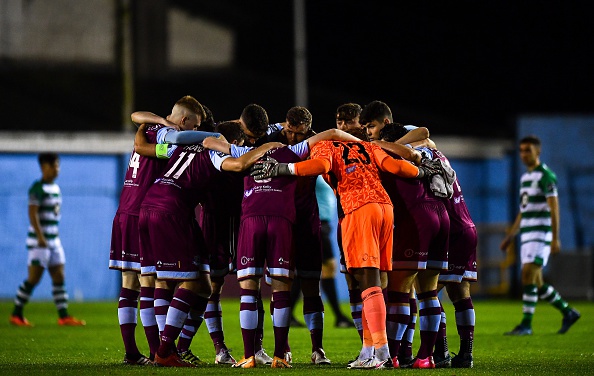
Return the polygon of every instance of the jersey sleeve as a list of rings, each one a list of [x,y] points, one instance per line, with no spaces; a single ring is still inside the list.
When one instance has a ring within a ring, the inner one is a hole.
[[[245,154],[253,149],[252,147],[248,147],[238,146],[234,144],[231,144],[231,156],[235,158],[238,158]]]
[[[39,182],[35,182],[30,188],[28,192],[29,199],[28,202],[29,205],[37,206],[41,206],[42,196],[42,190],[41,183]]]
[[[306,139],[303,141],[295,145],[289,145],[288,148],[292,151],[297,155],[298,155],[300,159],[304,160],[305,159],[309,156],[309,145]]]
[[[418,176],[419,172],[418,168],[411,163],[405,160],[398,160],[391,157],[380,148],[378,147],[374,147],[373,152],[376,159],[381,170],[389,172],[405,178],[414,178]]]
[[[310,152],[310,157],[313,159],[323,159],[327,160],[332,167],[332,147],[329,141],[322,141],[315,144],[312,148]]]
[[[558,195],[557,184],[557,180],[555,174],[548,169],[544,171],[543,176],[539,183],[541,186],[541,188],[547,198],[550,197],[557,197]]]
[[[212,150],[209,150],[210,159],[214,166],[217,170],[221,171],[221,167],[224,160],[232,156],[229,155],[221,152],[220,152]]]

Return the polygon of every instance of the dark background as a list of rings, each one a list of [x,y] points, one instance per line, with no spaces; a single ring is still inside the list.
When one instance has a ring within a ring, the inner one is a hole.
[[[309,1],[306,5],[309,107],[314,117],[314,129],[321,130],[334,126],[333,116],[337,105],[352,101],[363,105],[375,99],[383,100],[391,106],[396,121],[430,127],[433,135],[467,135],[481,137],[514,138],[516,117],[523,114],[594,114],[590,92],[593,84],[594,5],[588,1],[413,1]],[[137,68],[135,78],[135,110],[148,110],[165,116],[179,97],[189,93],[212,109],[217,121],[238,118],[243,106],[257,102],[267,109],[271,122],[282,121],[287,110],[294,104],[293,23],[293,1],[253,1],[243,0],[183,1],[133,0],[133,19]],[[44,131],[121,130],[121,76],[118,67],[68,66],[18,62],[5,59],[0,61],[2,129]],[[177,72],[166,69],[166,60],[150,54],[166,47],[164,9],[175,6],[233,29],[237,39],[234,66],[228,69],[206,69]]]

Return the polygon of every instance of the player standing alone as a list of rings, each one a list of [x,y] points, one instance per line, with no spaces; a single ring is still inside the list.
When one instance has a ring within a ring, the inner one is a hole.
[[[527,170],[521,177],[520,200],[520,211],[506,238],[502,242],[500,248],[506,250],[516,234],[520,231],[523,296],[523,321],[511,331],[504,334],[511,335],[532,335],[532,320],[538,298],[545,300],[563,313],[562,327],[557,333],[564,334],[580,317],[580,312],[570,307],[552,285],[543,282],[542,269],[547,264],[550,253],[555,254],[560,253],[559,224],[559,212],[556,175],[548,166],[540,161],[541,143],[539,138],[535,136],[528,136],[520,140],[519,147],[520,157]]]
[[[54,182],[60,172],[59,156],[53,153],[41,153],[38,158],[42,174],[41,179],[35,182],[29,190],[29,217],[30,223],[27,240],[28,256],[28,277],[19,287],[16,295],[14,309],[9,321],[12,325],[29,327],[33,326],[23,315],[23,307],[29,300],[34,288],[39,282],[45,269],[49,271],[53,284],[52,292],[55,304],[59,315],[58,324],[62,326],[85,326],[85,321],[74,318],[68,314],[68,297],[64,284],[64,271],[65,257],[58,231],[58,225],[61,218],[60,210],[62,199],[60,187]]]

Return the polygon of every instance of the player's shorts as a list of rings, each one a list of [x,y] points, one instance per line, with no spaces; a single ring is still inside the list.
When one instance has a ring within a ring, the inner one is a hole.
[[[140,251],[138,227],[139,217],[135,215],[131,215],[123,213],[116,213],[113,221],[109,264],[109,268],[115,270],[140,272],[141,268],[140,261]]]
[[[295,269],[295,274],[301,278],[314,279],[320,279],[322,266],[322,250],[321,225],[318,214],[314,213],[309,217],[298,217],[296,222],[293,227],[294,251]]]
[[[449,243],[448,264],[448,270],[440,273],[439,282],[444,283],[449,282],[460,283],[462,280],[472,282],[477,282],[477,265],[476,261],[478,237],[475,226],[465,228],[461,231],[454,234],[450,233]]]
[[[264,272],[264,266],[266,265],[271,277],[286,277],[293,278],[294,269],[292,236],[293,230],[291,222],[285,218],[274,216],[250,216],[241,220],[239,232],[237,259],[237,277],[239,281],[255,277],[260,278]]]
[[[51,242],[51,246],[43,248],[39,247],[32,247],[28,248],[28,266],[40,266],[46,269],[48,268],[65,264],[65,254],[59,237],[55,237]]]
[[[376,203],[368,203],[348,214],[343,219],[341,225],[343,252],[344,250],[346,265],[349,271],[353,268],[366,268],[364,267],[376,268],[383,271],[392,270],[393,229],[393,205]]]
[[[153,209],[141,208],[140,214],[139,225],[141,256],[141,274],[146,275],[156,274],[157,279],[181,281],[198,279],[200,273],[210,273],[208,253],[201,230],[194,219],[189,217],[183,217]]]
[[[432,201],[419,204],[405,212],[395,213],[395,224],[393,270],[415,270],[434,269],[446,271],[448,266],[448,248],[450,221],[445,206],[440,201]]]
[[[550,255],[550,244],[552,240],[552,232],[529,232],[521,235],[521,264],[533,263],[537,265],[546,266]]]
[[[236,254],[237,238],[239,227],[239,218],[235,216],[223,215],[223,216],[208,212],[203,209],[200,218],[200,226],[204,235],[205,242],[210,254],[210,271],[211,277],[224,277],[233,269],[233,265],[232,261]]]

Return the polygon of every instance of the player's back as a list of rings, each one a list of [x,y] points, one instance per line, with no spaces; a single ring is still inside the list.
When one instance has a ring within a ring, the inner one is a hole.
[[[395,207],[396,211],[403,211],[408,210],[422,202],[435,201],[440,201],[440,199],[433,194],[428,188],[426,179],[419,179],[403,178],[388,172],[380,171],[380,175],[382,183],[392,202]],[[402,160],[401,156],[388,152],[387,153],[388,155],[396,159]]]
[[[462,189],[457,176],[453,185],[453,196],[449,199],[444,199],[444,203],[448,212],[450,219],[450,233],[456,233],[466,228],[475,226],[473,222],[463,196]],[[451,166],[449,161],[445,155],[438,150],[432,149],[435,158],[439,158],[444,163]]]
[[[141,156],[133,150],[129,160],[121,193],[118,213],[124,213],[132,215],[139,215],[140,207],[147,192],[155,180],[162,174],[165,167],[167,166],[168,160]],[[145,133],[148,143],[157,144],[157,132],[166,126],[158,124],[146,127]]]
[[[244,177],[244,192],[242,204],[242,217],[257,216],[280,216],[294,222],[296,214],[295,209],[295,194],[297,178],[294,176],[280,176],[272,179],[256,180],[250,176]],[[288,147],[283,147],[270,151],[267,155],[281,163],[293,163],[301,161],[301,158]]]
[[[158,178],[148,192],[141,206],[156,208],[170,213],[183,214],[194,216],[194,208],[205,199],[207,191],[220,177],[220,173],[212,163],[209,150],[199,144],[181,147],[177,148],[168,163],[162,176]]]
[[[325,159],[331,163],[331,168],[329,173],[332,186],[336,187],[337,197],[344,213],[347,214],[369,202],[392,204],[380,181],[378,163],[373,152],[381,148],[370,143],[362,141],[358,142],[324,141],[318,143],[312,148],[311,157]]]

